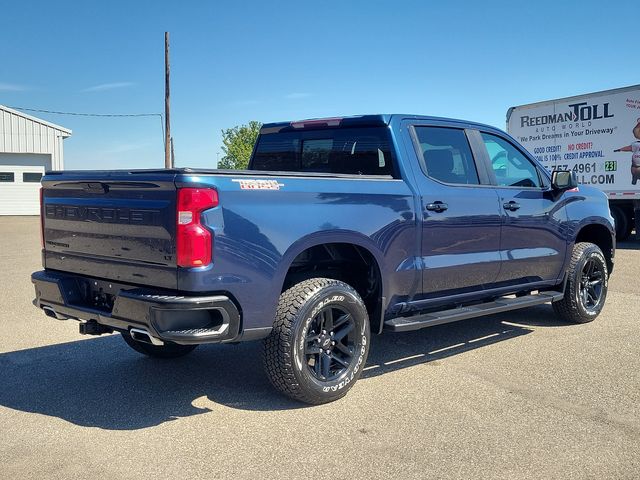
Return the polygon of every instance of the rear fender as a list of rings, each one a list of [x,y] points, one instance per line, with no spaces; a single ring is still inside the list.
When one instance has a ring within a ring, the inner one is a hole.
[[[386,267],[384,263],[384,256],[375,243],[368,237],[360,233],[352,231],[327,231],[323,232],[315,232],[300,239],[291,245],[284,254],[274,277],[274,294],[278,296],[282,290],[286,276],[293,262],[297,256],[306,250],[313,247],[325,244],[334,243],[352,244],[362,248],[369,252],[373,257],[377,264],[381,278],[382,314],[386,309],[386,303],[388,287],[387,284]],[[376,322],[381,319],[375,319]]]

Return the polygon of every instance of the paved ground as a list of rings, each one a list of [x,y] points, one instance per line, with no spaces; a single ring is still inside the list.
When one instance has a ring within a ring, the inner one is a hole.
[[[40,266],[38,219],[0,217],[0,477],[7,478],[191,478],[373,478],[636,479],[640,474],[640,344],[638,270],[640,266],[640,250],[629,244],[619,249],[607,305],[600,319],[589,325],[566,325],[555,320],[549,306],[424,330],[415,334],[392,334],[374,339],[366,373],[345,399],[322,407],[300,407],[273,392],[259,364],[260,344],[202,347],[187,358],[167,362],[143,358],[128,348],[118,336],[78,337],[76,322],[55,322],[33,308],[29,274]]]

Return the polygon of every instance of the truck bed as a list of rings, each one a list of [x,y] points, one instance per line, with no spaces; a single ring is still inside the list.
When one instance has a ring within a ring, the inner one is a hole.
[[[243,170],[233,170],[215,169],[193,168],[184,167],[182,168],[160,169],[138,169],[128,170],[124,169],[116,170],[78,170],[50,171],[46,172],[47,176],[63,175],[78,176],[88,179],[93,179],[125,175],[204,175],[256,177],[260,177],[264,176],[275,177],[330,178],[373,179],[393,179],[392,175],[369,175],[347,174],[324,172],[305,172],[283,171]]]

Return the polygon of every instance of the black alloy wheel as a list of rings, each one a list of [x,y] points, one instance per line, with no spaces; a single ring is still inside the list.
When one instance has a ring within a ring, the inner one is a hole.
[[[365,365],[370,345],[370,330],[368,313],[365,304],[356,290],[346,283],[335,279],[317,277],[302,281],[290,287],[281,294],[272,331],[264,342],[264,365],[270,381],[278,390],[296,400],[311,404],[321,404],[340,399],[351,389],[361,375]]]
[[[601,263],[591,258],[583,265],[579,288],[581,302],[586,311],[595,311],[602,299],[603,294],[604,278],[606,274]]]
[[[314,316],[307,335],[305,353],[307,361],[307,366],[312,375],[320,381],[333,381],[346,371],[354,360],[354,353],[356,340],[355,335],[355,321],[351,313],[339,306],[332,305],[324,308]]]
[[[581,242],[574,245],[570,262],[566,274],[566,279],[564,287],[564,297],[560,300],[553,303],[553,309],[562,319],[576,323],[587,323],[592,321],[599,315],[603,308],[606,300],[609,274],[607,261],[602,251],[597,245],[587,242]]]

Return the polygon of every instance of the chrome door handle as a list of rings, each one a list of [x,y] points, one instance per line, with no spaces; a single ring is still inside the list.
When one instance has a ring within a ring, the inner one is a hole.
[[[437,212],[442,212],[448,209],[448,205],[447,204],[440,201],[435,201],[437,202],[430,203],[425,206],[426,210]]]
[[[506,210],[513,211],[515,211],[519,209],[520,208],[520,204],[514,201],[504,202],[503,206]]]

